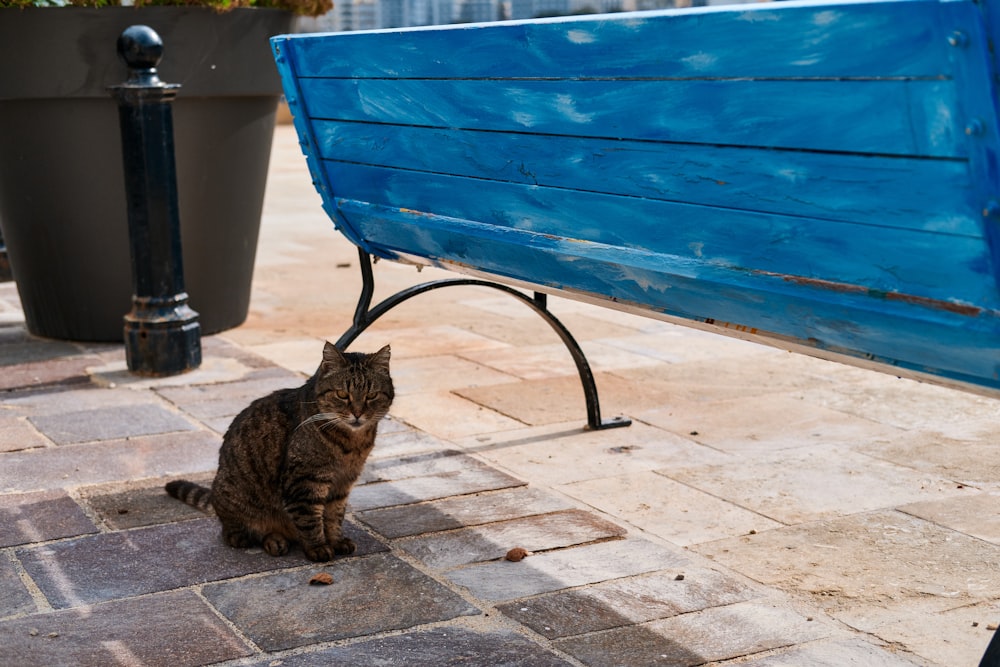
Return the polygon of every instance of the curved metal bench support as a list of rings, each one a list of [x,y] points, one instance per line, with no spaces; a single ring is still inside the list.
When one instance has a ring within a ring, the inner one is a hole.
[[[337,348],[344,350],[364,331],[381,316],[397,305],[417,295],[439,288],[453,286],[482,286],[499,290],[517,298],[541,316],[559,336],[569,351],[576,365],[585,395],[588,429],[597,430],[628,426],[632,420],[620,416],[603,421],[601,417],[597,389],[593,374],[582,350],[569,331],[547,308],[547,295],[536,292],[533,297],[506,285],[478,279],[446,279],[426,282],[400,291],[371,308],[374,289],[374,279],[370,255],[359,247],[359,255],[363,281],[362,289],[351,326],[336,342]]]

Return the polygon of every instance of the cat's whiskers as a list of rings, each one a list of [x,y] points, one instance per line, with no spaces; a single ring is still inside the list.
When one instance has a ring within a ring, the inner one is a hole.
[[[313,422],[323,422],[319,427],[320,430],[333,423],[339,422],[342,419],[335,413],[317,413],[302,421],[296,428],[296,430]]]

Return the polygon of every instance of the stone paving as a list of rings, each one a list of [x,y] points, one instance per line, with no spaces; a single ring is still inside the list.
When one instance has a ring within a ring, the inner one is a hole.
[[[545,323],[515,300],[480,289],[454,288],[428,293],[390,312],[356,341],[357,350],[392,344],[397,398],[366,471],[351,496],[347,531],[359,545],[356,554],[323,564],[223,546],[216,521],[165,496],[162,483],[178,476],[210,481],[222,435],[232,417],[255,396],[298,383],[316,366],[323,339],[336,339],[349,324],[359,286],[356,251],[335,233],[320,210],[289,126],[277,130],[250,317],[242,327],[203,339],[204,364],[189,374],[155,381],[127,373],[122,347],[35,339],[25,332],[13,283],[0,284],[0,665],[556,665],[944,666],[977,665],[1000,616],[1000,402],[788,353],[560,299],[549,304],[581,342],[595,371],[605,415],[628,414],[632,427],[585,432],[582,390],[568,354]],[[382,263],[376,266],[379,296],[445,273]],[[513,546],[531,553],[518,563],[503,559]],[[332,576],[330,585],[309,585],[320,571]]]

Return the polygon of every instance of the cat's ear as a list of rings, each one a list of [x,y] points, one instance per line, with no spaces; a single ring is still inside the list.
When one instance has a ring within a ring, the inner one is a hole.
[[[371,361],[374,366],[383,368],[385,371],[389,371],[389,365],[391,350],[388,344],[370,356]]]
[[[323,353],[323,365],[331,368],[329,369],[338,369],[347,365],[347,361],[342,352],[332,344],[329,342],[325,342]]]

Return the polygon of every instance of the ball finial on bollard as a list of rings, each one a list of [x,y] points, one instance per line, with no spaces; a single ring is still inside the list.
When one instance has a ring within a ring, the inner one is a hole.
[[[149,26],[141,25],[134,25],[125,29],[118,38],[117,45],[117,51],[129,67],[135,69],[147,69],[154,68],[158,65],[163,53],[163,42],[159,35]]]
[[[129,79],[126,85],[141,84],[145,86],[156,86],[161,84],[156,69],[162,57],[164,48],[162,39],[151,27],[143,25],[134,25],[127,28],[122,32],[117,41],[117,52],[129,69]]]

